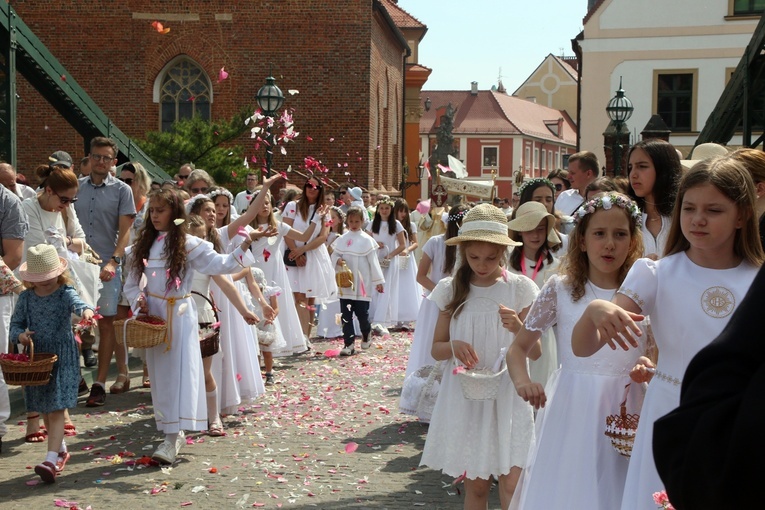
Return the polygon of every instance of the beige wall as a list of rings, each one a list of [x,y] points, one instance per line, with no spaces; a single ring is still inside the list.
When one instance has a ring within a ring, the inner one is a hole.
[[[576,123],[577,119],[577,83],[554,56],[549,55],[530,77],[519,88],[513,95],[525,99],[533,97],[537,103],[552,108],[566,111]]]

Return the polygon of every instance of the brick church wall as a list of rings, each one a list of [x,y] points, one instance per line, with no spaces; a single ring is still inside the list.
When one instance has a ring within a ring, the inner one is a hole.
[[[49,0],[16,0],[13,5],[21,17],[67,70],[69,79],[75,79],[119,128],[134,139],[141,139],[147,131],[159,130],[159,104],[153,101],[155,82],[166,64],[179,55],[186,55],[202,67],[210,78],[213,92],[212,119],[227,119],[243,108],[256,109],[255,95],[271,69],[286,98],[284,107],[294,109],[295,126],[300,135],[288,148],[288,155],[274,154],[274,168],[299,167],[305,156],[315,156],[334,169],[330,177],[339,182],[346,180],[345,170],[364,187],[397,184],[400,173],[401,142],[389,138],[394,117],[401,123],[401,93],[403,81],[402,48],[370,0],[300,0],[231,2],[226,0],[73,0],[65,2]],[[27,175],[52,152],[63,148],[76,160],[85,155],[85,141],[19,74],[18,169]],[[376,96],[370,92],[386,79],[390,95],[384,126],[383,148],[377,150],[371,118]],[[264,157],[263,147],[256,153],[247,132],[240,141],[249,156]],[[159,35],[150,24],[159,19],[171,32]],[[218,70],[224,66],[230,76],[218,84]],[[299,95],[289,95],[289,89],[299,90]],[[400,128],[395,130],[399,141],[403,135]],[[400,111],[393,116],[393,106]]]

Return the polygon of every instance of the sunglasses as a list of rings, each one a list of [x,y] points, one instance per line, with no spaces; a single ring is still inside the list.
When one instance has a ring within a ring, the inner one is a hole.
[[[563,185],[559,183],[555,184],[554,185],[556,191],[561,191],[563,187]]]
[[[128,185],[132,185],[132,184],[134,180],[133,178],[120,178],[120,180]]]
[[[307,182],[305,186],[308,190],[308,188],[315,190],[318,190],[322,188],[323,187],[319,184],[320,185],[316,185],[310,182]]]
[[[181,179],[185,180],[186,179],[191,175],[189,174],[185,174],[187,175],[177,175],[178,178]]]
[[[79,199],[76,196],[72,198],[67,197],[63,197],[60,195],[54,192],[54,193],[59,199],[61,203],[65,205],[67,204],[76,202]]]
[[[207,192],[209,188],[207,187],[204,187],[200,188],[191,188],[191,191],[195,193],[207,193]]]
[[[338,194],[342,195],[347,193],[347,191],[346,190],[342,190],[338,192],[340,193]]]

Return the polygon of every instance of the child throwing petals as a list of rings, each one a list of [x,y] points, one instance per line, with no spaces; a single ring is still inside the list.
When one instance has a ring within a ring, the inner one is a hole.
[[[640,224],[641,212],[626,195],[611,193],[591,200],[578,209],[574,230],[570,234],[568,251],[560,274],[551,276],[544,285],[507,357],[509,372],[518,395],[538,409],[536,432],[536,444],[530,449],[527,464],[510,508],[529,510],[562,508],[612,510],[620,504],[628,460],[613,449],[604,433],[605,417],[619,409],[630,372],[639,355],[634,353],[603,351],[599,356],[585,359],[577,358],[571,349],[571,333],[577,319],[593,299],[612,297],[628,269],[643,252]],[[538,345],[543,333],[556,325],[557,351],[560,367],[546,382],[531,379],[526,358]],[[629,396],[638,397],[641,391],[632,391]],[[635,403],[630,401],[630,412],[637,408]]]
[[[151,391],[157,429],[165,435],[164,441],[153,454],[153,458],[162,463],[172,464],[185,441],[183,430],[206,430],[208,420],[204,387],[204,375],[198,335],[197,312],[190,295],[194,271],[209,274],[229,274],[254,264],[254,259],[248,254],[252,239],[248,236],[232,254],[218,255],[210,243],[186,234],[186,214],[180,197],[174,190],[159,190],[150,197],[149,220],[130,249],[128,264],[129,272],[125,285],[125,292],[129,302],[134,303],[142,312],[163,318],[167,324],[167,342],[145,350],[151,383]]]
[[[458,363],[470,369],[483,368],[492,370],[511,344],[538,291],[536,285],[527,277],[509,273],[502,268],[507,246],[518,246],[508,237],[506,218],[501,210],[489,204],[481,204],[470,210],[464,218],[459,235],[446,241],[447,245],[459,245],[462,263],[452,277],[442,279],[428,297],[438,305],[440,311],[433,341],[432,354],[435,360],[446,360],[456,357],[446,368],[433,412],[421,463],[453,477],[465,475],[465,509],[486,508],[493,477],[498,479],[500,501],[503,509],[509,504],[534,434],[532,408],[513,392],[509,378],[502,374],[496,400],[469,400],[463,395],[457,373]]]
[[[618,292],[612,299],[595,301],[589,305],[574,329],[573,350],[579,356],[599,356],[603,353],[632,353],[640,333],[635,323],[649,314],[659,354],[658,365],[644,357],[633,372],[633,378],[640,381],[650,381],[633,447],[621,506],[623,510],[654,509],[650,495],[663,487],[655,467],[652,450],[653,422],[679,405],[681,383],[686,369],[692,357],[720,333],[747,292],[763,260],[755,212],[755,188],[749,172],[734,158],[724,157],[699,162],[681,179],[664,257],[658,260],[641,259],[632,267]],[[606,343],[611,349],[601,349]]]
[[[28,411],[42,414],[48,431],[48,450],[45,460],[35,467],[35,472],[45,483],[53,483],[70,458],[64,438],[65,428],[64,411],[77,405],[78,387],[80,379],[79,354],[71,326],[71,314],[80,315],[86,322],[93,319],[93,309],[81,300],[71,284],[67,270],[68,262],[59,256],[53,245],[41,244],[28,248],[26,262],[20,266],[19,273],[27,289],[20,294],[10,324],[10,340],[28,347],[33,343],[35,352],[55,353],[59,358],[53,367],[50,380],[45,386],[25,386],[25,398]]]

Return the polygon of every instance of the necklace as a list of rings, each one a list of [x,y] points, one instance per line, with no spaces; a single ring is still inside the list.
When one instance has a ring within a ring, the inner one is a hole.
[[[587,283],[596,299],[603,299],[598,296],[596,291],[594,287],[591,283],[589,279],[588,278]],[[615,289],[614,290],[610,297],[607,301],[611,302],[615,296],[618,290],[618,289],[619,288]]]

